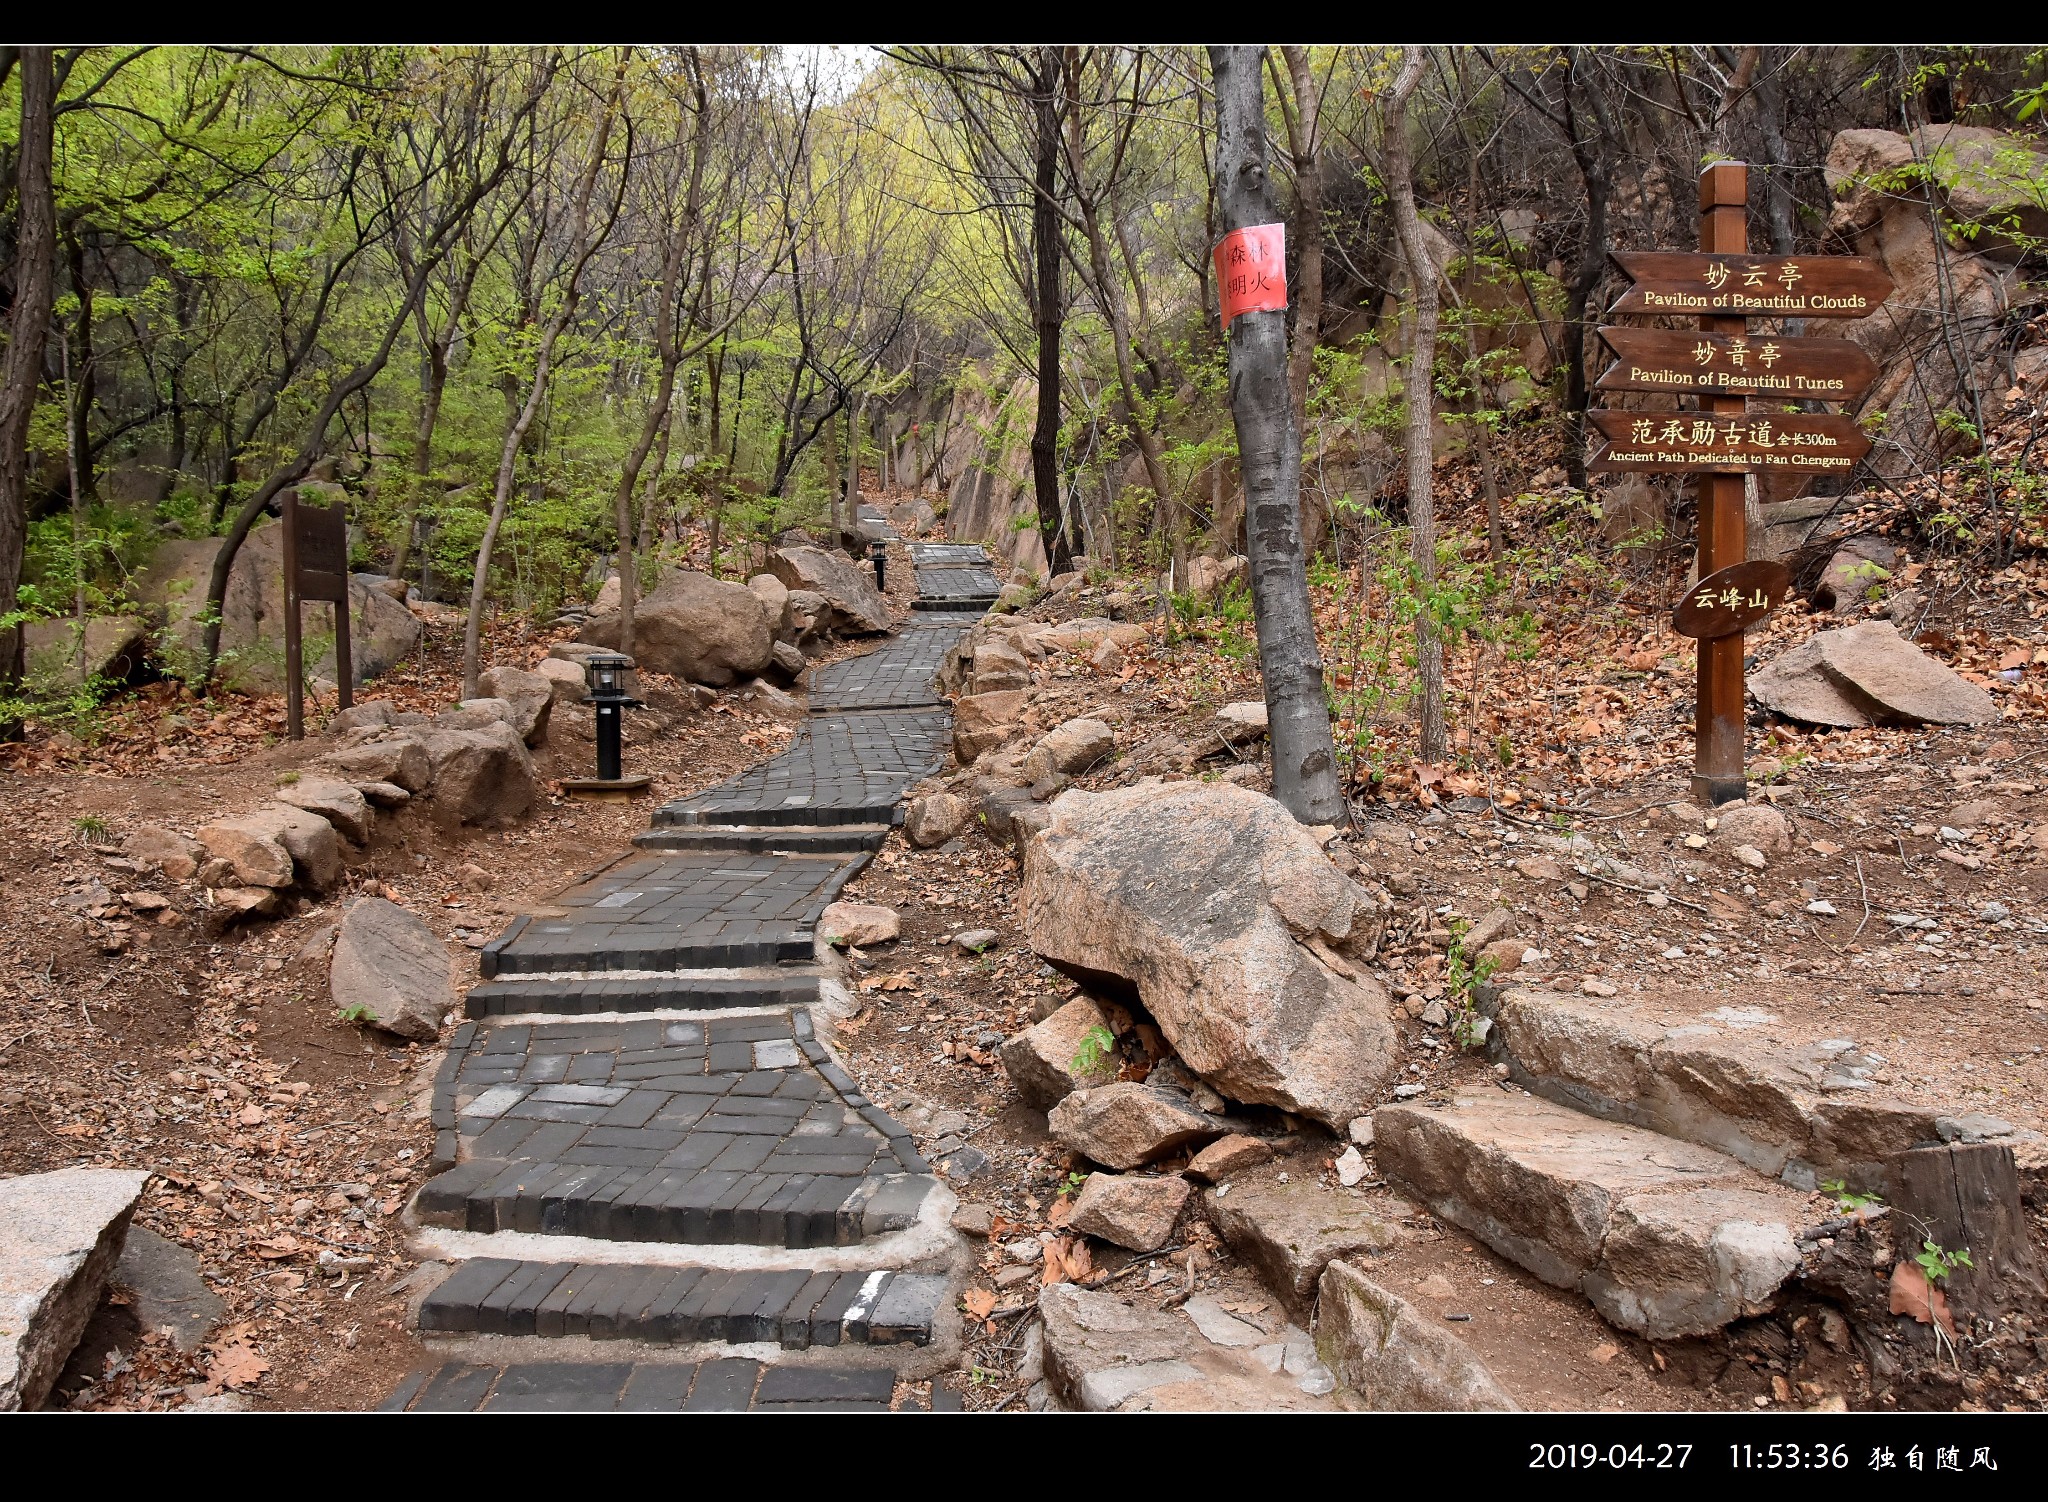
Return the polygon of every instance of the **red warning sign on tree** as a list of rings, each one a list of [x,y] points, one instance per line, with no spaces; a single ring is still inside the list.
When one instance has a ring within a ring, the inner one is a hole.
[[[1286,303],[1284,224],[1249,226],[1227,234],[1214,249],[1222,324],[1226,332],[1235,316],[1253,311],[1284,311]]]

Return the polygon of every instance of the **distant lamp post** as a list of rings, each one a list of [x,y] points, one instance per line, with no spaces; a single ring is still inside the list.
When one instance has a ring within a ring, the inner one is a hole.
[[[647,774],[624,777],[622,770],[622,713],[626,707],[640,707],[642,703],[627,691],[627,675],[635,666],[633,658],[618,653],[593,653],[585,659],[586,693],[584,701],[595,706],[598,774],[594,779],[563,779],[564,791],[588,797],[624,797],[647,787],[651,779]]]
[[[877,590],[886,593],[885,573],[887,556],[887,546],[885,541],[877,539],[870,542],[869,549],[869,558],[872,563]]]

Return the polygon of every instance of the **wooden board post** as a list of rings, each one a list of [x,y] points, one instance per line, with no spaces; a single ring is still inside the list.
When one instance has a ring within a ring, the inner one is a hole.
[[[1744,765],[1744,637],[1740,633],[1699,641],[1697,655],[1695,765],[1690,787],[1695,800],[1707,806],[1743,798],[1747,792]],[[1699,479],[1697,576],[1702,579],[1747,559],[1744,475],[1707,474]],[[1699,178],[1701,252],[1737,256],[1747,252],[1747,168],[1742,163],[1724,162],[1708,165]],[[1699,318],[1703,333],[1739,335],[1747,332],[1746,316]],[[1740,416],[1747,406],[1741,395],[1716,395],[1705,398],[1707,410],[1718,417]]]
[[[346,518],[341,502],[325,507],[301,507],[297,488],[284,490],[281,498],[285,617],[284,621],[287,722],[288,736],[294,740],[304,739],[303,704],[304,672],[300,605],[307,600],[324,600],[334,603],[335,647],[339,707],[346,709],[353,703],[353,670],[350,634]]]

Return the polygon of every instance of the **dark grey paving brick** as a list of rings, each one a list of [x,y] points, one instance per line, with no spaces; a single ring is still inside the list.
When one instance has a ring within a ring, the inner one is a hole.
[[[809,696],[812,712],[933,706],[945,703],[932,682],[948,654],[972,626],[966,621],[944,618],[914,619],[897,636],[873,652],[815,670]]]
[[[905,789],[938,769],[950,736],[950,712],[937,708],[848,712],[817,716],[804,725],[788,748],[778,756],[704,792],[667,803],[655,812],[654,825],[808,825],[850,823],[889,823]]]

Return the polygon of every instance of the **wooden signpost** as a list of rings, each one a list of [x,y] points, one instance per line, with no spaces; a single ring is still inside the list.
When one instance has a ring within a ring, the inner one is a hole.
[[[327,507],[301,505],[297,489],[287,489],[282,496],[287,724],[290,739],[303,739],[303,697],[304,671],[300,604],[306,600],[325,600],[334,604],[336,672],[340,708],[352,706],[353,671],[350,636],[348,555],[345,510],[339,500]]]
[[[1674,608],[1673,629],[1698,640],[1694,797],[1711,805],[1745,796],[1743,632],[1774,610],[1790,583],[1782,565],[1747,559],[1743,478],[1749,473],[1848,474],[1871,445],[1850,417],[1798,410],[1796,402],[1855,400],[1878,374],[1869,356],[1849,341],[1751,333],[1749,319],[1857,318],[1873,312],[1893,290],[1884,267],[1869,258],[1751,256],[1747,244],[1747,168],[1742,163],[1715,163],[1700,175],[1700,252],[1617,253],[1613,258],[1634,282],[1609,312],[1698,318],[1698,332],[1608,326],[1599,332],[1617,359],[1596,383],[1600,390],[1665,392],[1695,399],[1693,408],[1661,411],[1588,411],[1588,427],[1600,442],[1587,463],[1589,472],[1674,472],[1699,474],[1698,582]]]

